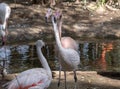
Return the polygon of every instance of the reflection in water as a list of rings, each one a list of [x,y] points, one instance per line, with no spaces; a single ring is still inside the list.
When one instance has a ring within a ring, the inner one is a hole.
[[[101,68],[101,69],[105,71],[106,69],[107,71],[107,66],[106,57],[106,53],[111,51],[113,48],[113,43],[111,42],[109,43],[103,43],[101,44],[102,48],[102,50],[100,51],[102,51],[99,59],[98,60],[98,64]]]
[[[3,67],[4,66],[4,67],[7,67],[10,61],[10,55],[11,55],[11,51],[10,48],[8,46],[4,46],[0,48],[0,66],[2,66]],[[6,61],[6,62],[5,61]],[[5,64],[4,64],[5,63]]]
[[[93,42],[89,42],[79,43],[81,60],[81,66],[80,70],[86,70],[109,71],[120,71],[120,47],[119,42],[120,44],[119,40],[118,42],[105,42],[101,43]],[[40,63],[37,56],[36,50],[36,46],[34,44],[32,45],[27,45],[9,46],[1,48],[0,49],[0,57],[1,61],[0,61],[2,64],[2,60],[6,58],[7,58],[7,62],[9,60],[8,64],[9,64],[7,68],[10,73],[13,72],[20,72],[27,69],[38,67],[40,67]],[[54,44],[52,43],[48,43],[50,44],[46,44],[46,46],[42,49],[43,53],[45,56],[53,71],[54,70],[58,70],[58,63],[55,57]]]
[[[6,59],[6,61],[9,57],[11,53],[10,48],[6,46],[4,46],[0,48],[0,60]]]
[[[23,54],[24,55],[27,51],[28,53],[29,46],[27,45],[21,45],[17,47],[17,50],[19,54]]]
[[[83,54],[85,59],[88,59],[88,51],[89,43],[84,43],[83,46]]]
[[[16,49],[19,54],[20,54],[22,59],[25,60],[26,60],[27,56],[28,57],[26,53],[29,52],[29,46],[27,45],[19,45]]]
[[[6,68],[7,70],[9,68],[10,58],[11,51],[9,47],[5,46],[4,46],[0,48],[0,72],[2,75],[2,79],[4,76],[5,75],[7,74]]]

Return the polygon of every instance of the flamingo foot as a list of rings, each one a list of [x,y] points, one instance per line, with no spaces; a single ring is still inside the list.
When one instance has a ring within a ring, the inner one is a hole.
[[[77,81],[77,76],[74,76],[75,84]]]
[[[74,72],[74,76],[75,84],[77,82],[77,78],[76,71],[72,71]]]
[[[60,82],[58,82],[58,88],[60,86]]]
[[[78,79],[77,78],[76,71],[72,71],[74,72],[74,75],[75,85],[74,89],[78,89],[77,84]]]
[[[60,86],[61,76],[61,64],[59,67],[59,76],[58,87]]]

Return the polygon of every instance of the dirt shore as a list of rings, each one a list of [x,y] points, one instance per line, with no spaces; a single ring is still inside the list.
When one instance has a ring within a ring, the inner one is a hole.
[[[78,79],[77,85],[78,89],[120,89],[120,75],[119,77],[111,76],[109,76],[113,74],[114,73],[110,73],[108,72],[106,76],[105,73],[100,72],[102,73],[99,73],[95,71],[77,71],[77,75]],[[49,88],[47,89],[64,89],[64,75],[62,71],[61,84],[59,88],[57,87],[58,79],[58,71],[54,71],[52,72],[53,74],[53,78],[52,83],[51,83]],[[75,85],[73,76],[73,72],[69,72],[71,71],[67,72],[67,85],[68,89],[74,89],[74,85]],[[6,79],[0,82],[0,86],[1,86],[10,80],[14,78],[16,74],[9,74],[4,78]],[[0,89],[5,89],[1,87],[0,87]],[[103,76],[102,74],[103,74],[105,75]]]

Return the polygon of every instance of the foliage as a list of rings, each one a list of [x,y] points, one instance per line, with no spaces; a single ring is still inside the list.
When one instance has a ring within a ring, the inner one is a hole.
[[[78,1],[83,2],[86,6],[86,3],[96,2],[98,6],[104,6],[106,4],[115,8],[120,8],[120,0],[55,0],[55,2],[59,4],[60,3],[64,2],[64,3],[68,2],[72,3],[70,2],[74,2]],[[13,0],[15,4],[16,1],[16,3],[19,2],[19,3],[28,2],[30,4],[37,4],[46,5],[47,6],[51,4],[51,1],[54,1],[52,0]]]
[[[104,5],[106,0],[97,0],[98,6],[101,6],[99,5],[103,6]]]

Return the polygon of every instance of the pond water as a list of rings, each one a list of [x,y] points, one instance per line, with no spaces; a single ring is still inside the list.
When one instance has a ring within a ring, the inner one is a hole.
[[[120,41],[100,41],[78,41],[79,45],[79,49],[80,59],[81,62],[79,70],[86,71],[86,70],[91,71],[95,70],[96,71],[115,71],[120,72]],[[3,59],[4,61],[5,59],[5,66],[8,72],[10,73],[14,73],[23,71],[27,69],[38,67],[41,67],[41,65],[39,61],[37,56],[35,43],[30,44],[26,43],[28,44],[10,45],[8,45],[0,48],[0,67],[2,67],[4,63]],[[59,65],[57,57],[55,55],[54,47],[55,43],[47,43],[46,41],[46,46],[43,48],[42,49],[43,53],[47,60],[52,70],[57,70],[59,69],[58,65]]]

